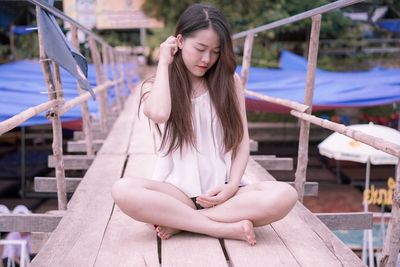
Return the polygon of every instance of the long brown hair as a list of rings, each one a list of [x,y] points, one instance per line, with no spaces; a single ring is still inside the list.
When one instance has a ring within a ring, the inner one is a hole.
[[[220,55],[217,61],[206,73],[204,77],[208,88],[211,100],[222,127],[223,131],[224,148],[225,152],[232,150],[235,156],[237,148],[243,137],[243,124],[241,118],[239,103],[236,92],[234,77],[236,65],[231,36],[231,31],[228,23],[222,12],[213,6],[201,4],[194,4],[185,10],[179,19],[176,27],[175,36],[180,34],[185,38],[191,37],[196,31],[211,28],[218,34],[220,41]],[[190,80],[188,71],[183,61],[181,51],[178,50],[170,67],[170,72],[169,79],[171,98],[171,113],[169,118],[165,125],[164,133],[162,137],[161,150],[168,145],[167,153],[171,153],[178,148],[182,149],[184,145],[191,145],[195,147],[195,140],[192,122],[191,106],[192,86]]]

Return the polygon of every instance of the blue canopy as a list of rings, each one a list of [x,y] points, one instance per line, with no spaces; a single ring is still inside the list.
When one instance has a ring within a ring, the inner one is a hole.
[[[48,97],[47,88],[45,84],[44,79],[40,65],[37,61],[24,60],[6,64],[0,65],[0,121],[7,119],[28,108],[49,101]],[[66,101],[70,100],[78,96],[76,79],[68,72],[60,68],[64,97]],[[78,106],[65,113],[61,118],[63,122],[77,120],[81,118],[80,108]],[[23,123],[22,126],[28,126],[49,123],[49,121],[42,113]],[[94,65],[88,65],[88,80],[92,87],[96,87],[95,69]],[[98,103],[90,99],[88,102],[89,110],[94,116],[97,116],[98,110]],[[114,90],[109,90],[109,101],[114,100]],[[111,71],[108,76],[111,81],[112,79]],[[134,82],[138,81],[137,76]]]
[[[315,88],[313,104],[313,110],[319,110],[334,109],[340,107],[361,107],[383,105],[398,102],[400,101],[400,69],[390,69],[377,67],[367,71],[336,72],[317,69],[316,74]],[[248,89],[268,96],[289,99],[300,103],[304,102],[306,78],[307,66],[307,61],[303,58],[287,51],[281,52],[280,69],[257,68],[255,67],[250,68],[249,74]],[[276,111],[287,111],[287,109],[272,105],[253,97],[248,97],[247,102],[247,108],[251,110]],[[237,71],[240,73],[240,66]]]

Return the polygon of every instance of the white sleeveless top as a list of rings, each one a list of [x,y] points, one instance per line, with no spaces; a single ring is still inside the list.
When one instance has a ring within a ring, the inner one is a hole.
[[[208,91],[196,98],[192,99],[192,109],[193,127],[196,147],[185,145],[182,149],[182,154],[179,148],[166,156],[167,145],[159,154],[153,176],[153,180],[168,182],[172,184],[181,190],[190,197],[196,197],[202,194],[206,194],[210,190],[229,181],[228,180],[231,164],[232,151],[225,153],[223,144],[223,130],[212,104]]]

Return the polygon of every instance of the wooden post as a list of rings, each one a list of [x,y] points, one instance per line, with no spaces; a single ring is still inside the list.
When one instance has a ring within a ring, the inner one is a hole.
[[[86,150],[86,154],[89,155],[94,155],[93,137],[92,133],[91,120],[88,106],[87,101],[85,101],[80,105],[81,109],[82,121],[82,126],[85,138]],[[79,52],[79,45],[77,28],[75,25],[71,25],[71,37],[72,43],[77,49]],[[80,87],[78,82],[77,84],[77,90],[79,95],[83,94],[84,92]]]
[[[93,37],[89,36],[89,45],[92,58],[94,64],[96,69],[96,81],[97,85],[101,85],[103,81],[103,76],[102,72],[100,55],[97,46],[96,42]],[[99,96],[99,105],[100,117],[99,119],[101,131],[104,133],[107,132],[106,125],[106,100],[104,96],[104,93],[100,93]]]
[[[245,40],[244,47],[243,57],[242,61],[241,78],[242,83],[244,88],[246,89],[248,78],[249,73],[249,69],[251,65],[251,60],[253,45],[254,38],[254,34],[252,33],[248,33]]]
[[[117,72],[116,67],[116,61],[114,53],[114,50],[111,46],[108,51],[109,51],[109,55],[110,59],[111,67],[112,72],[113,80],[118,80]],[[122,109],[122,102],[120,94],[120,84],[118,84],[114,86],[115,97],[115,101],[117,105],[119,113]]]
[[[393,201],[391,214],[391,218],[389,222],[388,228],[384,245],[381,258],[379,264],[380,267],[384,267],[388,266],[392,267],[396,266],[397,260],[399,254],[400,246],[400,158],[398,158],[398,163],[396,169],[396,183],[393,197]]]
[[[305,99],[304,104],[310,107],[306,112],[307,114],[311,114],[312,110],[313,95],[314,93],[315,73],[316,69],[318,52],[319,36],[321,20],[321,15],[317,15],[312,17],[312,24],[310,42],[309,47],[307,72],[306,91]],[[300,129],[299,142],[298,156],[297,167],[295,174],[295,187],[298,193],[298,197],[299,201],[303,202],[304,191],[304,187],[306,179],[306,175],[308,160],[308,147],[309,137],[310,123],[307,121],[301,120],[301,125]]]
[[[66,210],[67,208],[66,186],[65,181],[65,174],[63,157],[62,138],[62,130],[61,121],[58,114],[58,106],[50,109],[48,116],[52,120],[53,136],[53,145],[52,143],[53,154],[56,159],[56,163],[55,170],[57,182],[58,210]],[[43,33],[38,26],[38,35],[39,45],[40,61],[44,77],[48,88],[49,96],[49,100],[59,100],[59,97],[62,97],[61,86],[61,81],[59,77],[58,66],[54,64],[55,68],[55,72],[56,86],[54,84],[51,72],[49,60],[46,56],[43,45]],[[40,8],[36,6],[36,12],[37,20],[40,21]]]
[[[124,67],[125,62],[124,58],[121,53],[118,53],[117,58],[119,63],[118,66],[120,77],[122,77],[124,80],[124,82],[122,86],[122,95],[123,99],[127,96],[126,89],[126,84],[128,79],[125,74]]]
[[[101,46],[101,53],[103,60],[103,83],[109,80],[108,77],[108,70],[110,59],[109,60],[108,49],[108,45],[103,43]],[[100,94],[104,94],[105,103],[106,107],[106,114],[109,114],[108,103],[108,90],[104,91]],[[106,121],[108,120],[108,116],[106,116]]]

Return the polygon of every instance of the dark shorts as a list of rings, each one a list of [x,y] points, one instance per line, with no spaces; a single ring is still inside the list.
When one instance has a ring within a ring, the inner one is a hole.
[[[190,198],[194,204],[197,210],[204,209],[204,207],[203,207],[197,203],[196,202],[196,197],[191,197],[193,198]]]

